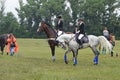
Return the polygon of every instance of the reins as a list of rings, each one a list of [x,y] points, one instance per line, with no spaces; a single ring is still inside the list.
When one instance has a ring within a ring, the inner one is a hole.
[[[68,42],[68,43],[73,39],[76,37],[74,36],[71,38],[70,39]]]

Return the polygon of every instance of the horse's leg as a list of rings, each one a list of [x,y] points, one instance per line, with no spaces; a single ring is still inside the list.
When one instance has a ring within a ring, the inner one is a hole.
[[[102,46],[100,44],[98,48],[99,53],[101,53]]]
[[[79,49],[73,51],[73,57],[74,65],[73,63],[74,67],[77,63],[77,60],[78,50]]]
[[[113,49],[111,52],[111,57],[113,57]]]
[[[114,46],[110,52],[112,58],[114,53],[113,49],[114,48]]]
[[[96,48],[97,47],[91,47],[91,48],[95,55],[94,60],[94,64],[97,65],[98,64],[98,60],[99,52]]]
[[[102,53],[102,54],[106,54],[106,50],[103,46]]]
[[[1,52],[2,56],[4,52],[4,46],[1,46],[1,50],[2,54]]]
[[[67,57],[67,53],[70,53],[71,51],[71,49],[69,47],[68,49],[65,53],[64,56],[64,60],[66,64],[68,64]]]
[[[52,59],[54,62],[56,60],[55,53],[55,46],[51,46],[51,47]]]
[[[68,64],[67,57],[66,53],[67,55],[67,50],[64,55],[64,60],[66,64]]]
[[[49,40],[48,42],[51,50],[52,55],[52,59],[54,62],[56,58],[55,55],[55,43],[54,45],[53,41]]]

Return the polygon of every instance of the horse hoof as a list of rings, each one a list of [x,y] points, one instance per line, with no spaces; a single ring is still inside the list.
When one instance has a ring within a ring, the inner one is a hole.
[[[56,58],[55,56],[52,56],[52,60],[53,62],[57,59]]]
[[[68,61],[65,61],[66,64],[68,64]]]
[[[98,65],[98,63],[94,63],[94,65]]]
[[[116,57],[118,57],[118,53],[116,53]]]
[[[51,60],[54,62],[55,62],[55,59]]]

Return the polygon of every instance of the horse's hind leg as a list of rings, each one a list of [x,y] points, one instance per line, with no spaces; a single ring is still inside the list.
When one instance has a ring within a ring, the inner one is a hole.
[[[113,57],[113,51],[111,51],[111,57]]]
[[[97,65],[98,64],[98,60],[99,52],[96,48],[97,47],[91,47],[91,48],[95,55],[94,60],[94,64]]]
[[[73,63],[74,67],[77,63],[77,60],[78,50],[74,50],[76,51],[73,51],[73,55],[74,65]]]

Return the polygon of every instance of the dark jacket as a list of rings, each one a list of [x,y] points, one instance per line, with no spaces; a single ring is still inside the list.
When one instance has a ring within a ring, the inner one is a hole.
[[[78,26],[78,30],[80,30],[79,34],[85,34],[85,28],[84,30],[85,26],[84,28],[84,23],[82,23]]]
[[[57,21],[56,28],[56,30],[59,30],[63,31],[63,21],[61,19],[59,24],[58,22],[60,21]]]

